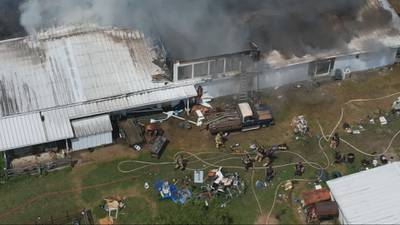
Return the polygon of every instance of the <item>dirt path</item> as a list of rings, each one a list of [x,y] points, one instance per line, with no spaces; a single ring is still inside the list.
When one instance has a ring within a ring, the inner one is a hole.
[[[267,217],[267,215],[265,214],[258,216],[254,224],[257,225],[266,225],[266,224],[270,225],[275,224],[273,225],[278,224],[279,224],[279,222],[275,217],[274,215],[271,215],[269,221],[269,223],[266,223]]]

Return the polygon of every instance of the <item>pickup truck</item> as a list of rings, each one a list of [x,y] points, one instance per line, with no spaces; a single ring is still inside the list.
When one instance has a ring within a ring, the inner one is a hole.
[[[216,134],[220,132],[245,131],[253,130],[272,125],[274,124],[274,119],[273,119],[271,111],[267,105],[260,104],[252,106],[248,103],[239,103],[236,108],[236,110],[232,112],[228,112],[224,114],[218,118],[208,123],[208,128],[211,134]]]

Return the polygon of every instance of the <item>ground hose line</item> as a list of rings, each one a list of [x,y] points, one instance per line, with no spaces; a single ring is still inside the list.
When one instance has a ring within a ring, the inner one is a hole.
[[[276,199],[278,192],[279,188],[283,185],[282,184],[288,181],[292,181],[307,182],[311,182],[314,180],[304,179],[288,179],[290,180],[283,181],[278,184],[275,190],[273,202],[266,219],[266,224],[269,224],[270,217],[272,213],[276,203]]]
[[[257,203],[260,214],[262,214],[262,208],[257,195],[255,191],[254,184],[253,186],[254,181],[254,177],[255,171],[253,168],[251,178],[251,188],[254,196]]]
[[[318,124],[324,140],[329,143],[329,140],[333,135],[336,131],[343,119],[344,115],[344,107],[352,103],[359,102],[364,102],[381,100],[395,96],[400,95],[400,92],[397,92],[395,93],[380,97],[367,99],[353,99],[348,101],[344,103],[342,108],[341,109],[341,114],[338,121],[332,131],[330,135],[327,137],[324,133],[323,129],[321,125],[318,120]],[[351,148],[364,155],[374,157],[382,155],[386,153],[391,147],[394,141],[400,133],[400,129],[392,138],[389,143],[387,147],[382,153],[378,154],[371,154],[363,151],[346,140],[342,138],[340,138],[340,140]],[[322,147],[320,144],[320,148]]]

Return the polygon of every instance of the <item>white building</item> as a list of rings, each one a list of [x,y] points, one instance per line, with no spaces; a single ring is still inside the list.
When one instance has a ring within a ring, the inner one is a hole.
[[[255,47],[241,52],[198,59],[167,59],[163,45],[146,37],[139,31],[126,29],[98,27],[93,25],[62,27],[51,29],[33,36],[0,41],[0,151],[4,151],[48,143],[60,142],[69,143],[68,147],[77,150],[110,143],[110,115],[121,114],[134,109],[161,105],[196,96],[196,86],[201,85],[205,93],[214,97],[236,94],[241,90],[255,90],[287,84],[300,81],[331,77],[338,74],[344,77],[352,72],[367,70],[391,65],[400,59],[400,19],[386,0],[368,0],[367,7],[382,7],[394,14],[390,26],[371,32],[366,33],[354,39],[344,48],[321,51],[298,58],[285,59],[277,52],[262,53]]]
[[[341,74],[344,78],[350,73],[373,69],[391,65],[400,60],[400,21],[399,17],[387,0],[367,0],[368,3],[366,7],[379,7],[388,10],[392,13],[392,19],[391,23],[388,27],[362,34],[356,38],[352,39],[348,45],[343,47],[320,51],[300,57],[293,57],[287,60],[278,52],[261,53],[257,67],[249,66],[249,62],[254,58],[254,52],[250,50],[237,53],[198,59],[181,59],[175,60],[173,78],[174,82],[189,83],[193,82],[202,83],[204,90],[213,96],[220,96],[236,94],[243,84],[240,74],[246,73],[247,77],[247,87],[254,90],[279,86],[295,82],[333,77],[336,74]]]
[[[134,109],[162,104],[192,97],[197,95],[195,88],[192,84],[176,84],[160,78],[166,74],[163,68],[154,62],[161,56],[151,41],[138,31],[113,28],[102,28],[92,25],[63,27],[46,31],[30,37],[0,41],[0,151],[22,148],[39,144],[63,141],[72,142],[69,147],[76,150],[112,143],[110,114],[123,112],[130,109]]]
[[[341,224],[400,224],[400,162],[395,162],[382,166],[328,181],[327,183],[331,191],[332,199],[337,202],[339,209],[339,220]]]

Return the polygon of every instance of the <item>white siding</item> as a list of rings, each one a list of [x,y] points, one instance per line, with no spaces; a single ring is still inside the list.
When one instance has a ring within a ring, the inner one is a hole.
[[[294,65],[277,69],[272,69],[268,71],[263,74],[259,75],[258,80],[258,88],[260,89],[273,87],[280,86],[288,84],[306,80],[311,79],[308,75],[309,63],[304,63],[306,64],[302,64]],[[257,80],[253,81],[257,84]]]
[[[71,139],[72,149],[72,151],[76,151],[86,149],[92,148],[104,145],[111,144],[112,144],[112,133],[110,132],[106,132],[108,133],[104,133],[88,136],[86,137],[82,137]]]
[[[310,79],[308,73],[309,63],[294,65],[277,69],[268,69],[266,68],[264,73],[257,75],[249,75],[248,81],[249,89],[253,90],[262,89],[285,85],[293,83]],[[213,80],[202,84],[204,89],[206,93],[214,97],[227,96],[227,95],[238,94],[240,87],[240,81],[239,76],[235,76],[231,78],[225,78],[218,80]]]
[[[46,111],[41,111],[45,121],[41,120],[39,113],[31,113],[24,115],[18,115],[7,117],[0,118],[0,151],[12,149],[66,139],[75,138],[76,134],[72,128],[71,124],[71,120],[122,110],[131,109],[184,99],[196,96],[197,94],[195,87],[192,84],[187,86],[173,87],[166,87],[162,89],[139,93],[138,94],[109,99],[101,101],[97,101],[54,109]],[[102,133],[106,130],[101,130],[95,133]]]
[[[395,63],[395,57],[397,49],[392,49],[388,48],[378,52],[364,53],[358,55],[358,58],[354,55],[345,56],[336,58],[334,67],[331,74],[333,75],[337,69],[344,71],[348,68],[353,72],[368,70],[386,66],[390,65]]]

